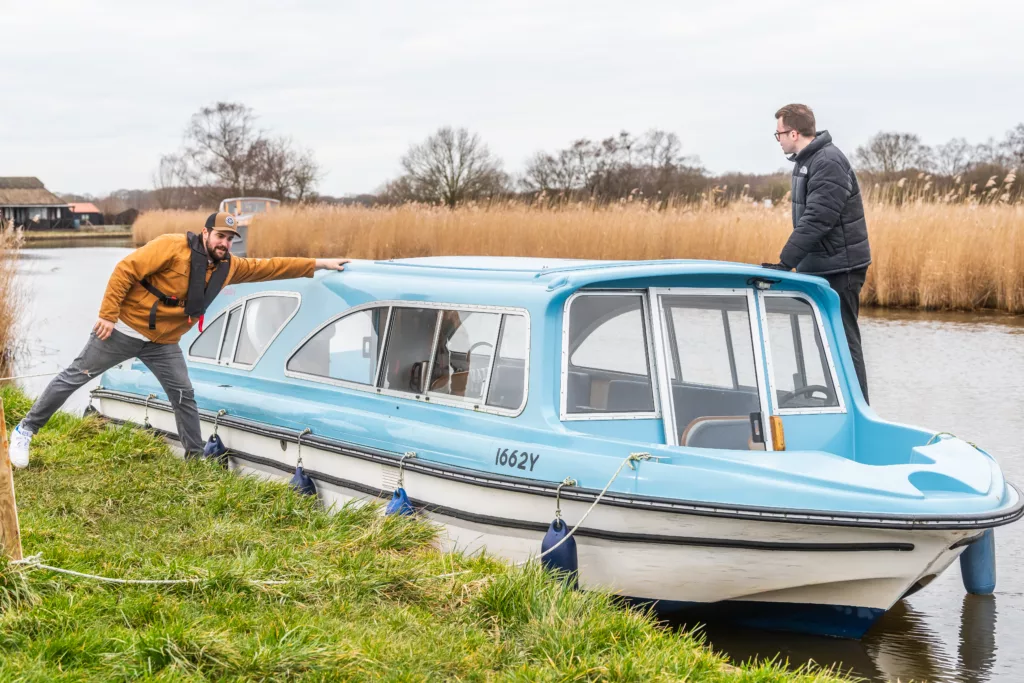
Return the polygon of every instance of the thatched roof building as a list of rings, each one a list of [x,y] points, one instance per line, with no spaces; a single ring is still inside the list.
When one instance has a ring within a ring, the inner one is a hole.
[[[68,204],[49,191],[37,177],[0,177],[0,216],[5,224],[28,229],[66,229],[72,226],[71,213]]]

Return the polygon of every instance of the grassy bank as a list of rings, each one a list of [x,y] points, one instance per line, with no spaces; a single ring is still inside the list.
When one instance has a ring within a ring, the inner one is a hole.
[[[821,682],[840,680],[825,673],[788,673],[774,665],[729,666],[691,635],[664,630],[638,612],[617,608],[606,595],[568,591],[534,567],[516,570],[494,560],[441,553],[435,547],[435,529],[421,518],[381,517],[376,506],[346,507],[333,516],[283,486],[235,476],[208,462],[180,462],[152,435],[129,427],[105,428],[99,419],[59,415],[35,438],[32,467],[15,475],[25,554],[42,553],[46,563],[116,577],[203,577],[198,585],[166,587],[112,586],[0,564],[0,679],[25,681],[202,680],[543,680]],[[8,426],[13,426],[30,404],[22,394],[5,387]],[[251,579],[285,579],[293,582],[277,586],[254,584]],[[470,572],[447,578],[432,578],[462,569]]]
[[[775,261],[792,228],[788,204],[772,208],[736,202],[727,206],[689,205],[658,211],[638,202],[597,209],[576,205],[544,210],[515,203],[454,210],[410,205],[391,208],[336,207],[322,206],[287,208],[256,218],[250,234],[249,255],[346,256],[356,258],[393,258],[439,254],[510,255],[611,259],[701,258],[756,263]],[[902,206],[874,201],[866,206],[874,261],[861,299],[867,305],[959,310],[993,309],[1024,314],[1024,205],[914,202]],[[200,229],[206,217],[202,212],[158,212],[141,215],[135,226],[135,239],[140,244],[163,232]]]

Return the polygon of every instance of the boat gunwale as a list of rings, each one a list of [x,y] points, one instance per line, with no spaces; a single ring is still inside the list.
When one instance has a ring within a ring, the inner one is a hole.
[[[1024,517],[1024,496],[1018,487],[1006,480],[1006,485],[1016,494],[1017,500],[1011,507],[997,511],[966,513],[953,517],[940,513],[915,514],[877,513],[862,516],[855,513],[833,513],[795,508],[776,508],[683,500],[609,491],[602,497],[602,504],[633,509],[646,509],[662,512],[788,523],[910,530],[924,530],[983,529],[1006,525]],[[550,497],[556,497],[558,483],[515,477],[413,458],[402,463],[405,469],[433,476],[456,479],[482,487],[530,493]],[[329,451],[398,468],[404,454],[308,433],[303,438],[304,443]],[[297,443],[301,432],[228,414],[219,417],[218,424],[257,434]],[[161,399],[146,400],[139,394],[108,389],[101,386],[90,393],[93,398],[107,398],[135,405],[143,405],[166,412],[173,412],[168,401]],[[559,494],[562,498],[582,502],[593,502],[600,490],[583,488],[569,489],[563,488]],[[212,424],[217,416],[212,410],[199,409],[201,417]]]

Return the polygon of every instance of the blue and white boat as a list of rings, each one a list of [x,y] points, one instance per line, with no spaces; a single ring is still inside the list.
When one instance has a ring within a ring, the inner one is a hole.
[[[892,604],[929,583],[989,529],[1021,518],[1024,502],[990,455],[958,438],[881,420],[863,400],[846,343],[837,297],[821,279],[738,264],[697,261],[613,262],[469,257],[352,262],[343,273],[320,273],[313,279],[227,287],[207,314],[207,327],[182,339],[206,429],[217,432],[231,452],[230,464],[245,473],[290,479],[299,459],[326,503],[391,496],[401,476],[412,506],[440,524],[446,545],[471,553],[480,549],[518,562],[538,555],[559,497],[562,517],[571,528],[610,481],[607,493],[576,531],[579,584],[675,608],[703,606],[758,626],[858,638]],[[92,400],[100,413],[114,420],[148,424],[173,438],[177,429],[165,395],[154,376],[138,361],[106,372]]]

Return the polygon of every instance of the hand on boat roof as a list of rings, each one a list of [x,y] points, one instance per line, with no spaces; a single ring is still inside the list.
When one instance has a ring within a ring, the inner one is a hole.
[[[792,268],[781,263],[762,263],[761,267],[769,269],[788,271]]]
[[[349,262],[351,259],[335,258],[319,258],[315,260],[315,269],[318,270],[325,269],[339,271],[344,270],[344,264]]]

